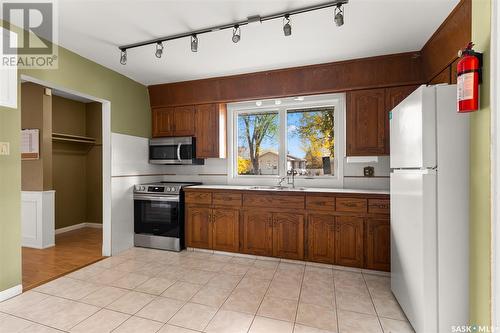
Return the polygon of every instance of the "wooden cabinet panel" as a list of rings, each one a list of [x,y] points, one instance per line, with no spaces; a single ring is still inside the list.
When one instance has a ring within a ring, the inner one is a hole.
[[[347,93],[347,103],[346,122],[347,156],[387,155],[386,142],[386,138],[388,129],[386,123],[385,93],[385,89],[373,89],[369,90],[360,90]]]
[[[249,206],[273,208],[285,208],[304,209],[304,203],[305,199],[304,195],[276,194],[243,194],[243,206]]]
[[[213,204],[216,206],[227,206],[240,207],[242,202],[242,195],[238,193],[232,193],[217,192],[213,193]]]
[[[188,247],[192,247],[210,249],[212,248],[212,237],[211,214],[211,209],[207,207],[198,207],[188,206],[186,210],[186,243]]]
[[[294,259],[304,259],[304,215],[299,214],[281,213],[273,213],[273,255],[281,258]]]
[[[335,211],[335,197],[331,196],[315,196],[307,195],[306,198],[306,209]]]
[[[390,271],[390,224],[388,219],[379,219],[369,218],[367,222],[366,267],[369,269]]]
[[[458,57],[450,66],[450,83],[452,84],[456,84],[457,82],[457,64],[460,59]]]
[[[336,198],[336,210],[340,212],[354,212],[365,213],[367,210],[367,201],[366,199],[358,198]]]
[[[307,239],[308,243],[308,258],[313,261],[331,264],[335,263],[335,216],[326,214],[308,214],[308,235]]]
[[[152,109],[152,136],[155,137],[172,136],[174,132],[173,120],[174,108],[172,107],[167,107],[163,108]]]
[[[192,105],[190,106],[175,107],[173,113],[174,136],[195,136],[195,107]]]
[[[368,212],[370,213],[389,214],[390,212],[390,200],[384,199],[368,199]]]
[[[205,192],[191,191],[185,193],[185,202],[188,204],[193,204],[208,205],[212,204],[212,193],[210,192]]]
[[[213,249],[222,251],[237,252],[239,249],[239,210],[235,209],[214,208],[212,212],[213,220]]]
[[[363,229],[364,223],[363,218],[348,216],[336,216],[336,233],[335,242],[336,246],[335,257],[335,264],[340,265],[363,268]]]
[[[447,83],[447,84],[451,83],[451,70],[449,66],[447,67],[437,75],[429,81],[429,84],[434,85],[432,84]]]
[[[196,106],[196,135],[196,150],[197,158],[226,158],[226,109],[224,104],[203,104]]]
[[[251,254],[269,256],[273,254],[273,236],[272,213],[260,211],[243,211],[242,216],[242,250],[244,253]]]

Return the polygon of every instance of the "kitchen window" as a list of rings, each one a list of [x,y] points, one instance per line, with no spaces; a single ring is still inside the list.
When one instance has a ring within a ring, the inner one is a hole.
[[[295,173],[298,182],[306,183],[317,181],[321,181],[327,185],[333,185],[342,181],[342,162],[344,154],[343,118],[344,108],[344,94],[339,94],[323,95],[233,103],[228,104],[229,118],[228,138],[229,142],[229,180],[233,183],[274,183],[279,178]],[[256,182],[256,178],[262,180]]]

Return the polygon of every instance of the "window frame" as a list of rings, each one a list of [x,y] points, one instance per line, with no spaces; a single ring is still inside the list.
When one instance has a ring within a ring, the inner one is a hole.
[[[228,159],[227,157],[228,184],[251,185],[275,185],[280,178],[286,176],[287,164],[286,158],[287,144],[287,110],[302,109],[310,109],[324,107],[335,107],[335,122],[334,126],[335,136],[335,143],[333,165],[334,175],[310,176],[295,176],[295,186],[336,187],[343,187],[343,165],[345,154],[345,93],[338,94],[313,95],[303,97],[303,100],[298,100],[294,97],[262,100],[262,106],[257,106],[255,101],[247,101],[227,104],[228,116],[227,129]],[[278,175],[238,175],[237,161],[238,133],[238,115],[244,113],[274,112],[278,111],[279,121],[278,128],[279,158]],[[280,100],[282,104],[276,105],[274,104],[275,100]]]

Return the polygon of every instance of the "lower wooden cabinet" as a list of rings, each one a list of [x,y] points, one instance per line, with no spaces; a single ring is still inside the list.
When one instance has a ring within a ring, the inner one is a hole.
[[[295,259],[300,260],[304,258],[304,215],[288,213],[273,213],[273,255],[277,257],[288,259]]]
[[[188,206],[186,210],[186,242],[188,247],[210,249],[222,251],[235,252],[239,251],[239,210],[235,209],[199,207]]]
[[[312,261],[330,264],[334,264],[335,260],[335,216],[328,214],[308,214],[308,258]]]
[[[366,241],[366,267],[369,269],[390,271],[390,223],[388,218],[367,218],[366,223],[367,234]]]
[[[335,254],[335,263],[339,265],[355,267],[362,267],[364,255],[363,252],[363,233],[364,219],[359,217],[351,216],[336,216],[336,232],[335,241],[336,245]]]
[[[244,253],[257,255],[270,256],[273,254],[273,228],[272,213],[263,211],[243,211],[242,216],[242,250]]]

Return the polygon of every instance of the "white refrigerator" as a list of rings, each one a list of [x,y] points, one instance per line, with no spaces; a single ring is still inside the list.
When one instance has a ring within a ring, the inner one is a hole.
[[[390,112],[390,145],[391,149],[390,164],[392,170],[390,177],[391,207],[391,288],[416,333],[451,332],[453,325],[468,325],[469,298],[469,115],[456,113],[456,85],[426,86],[420,87]]]

